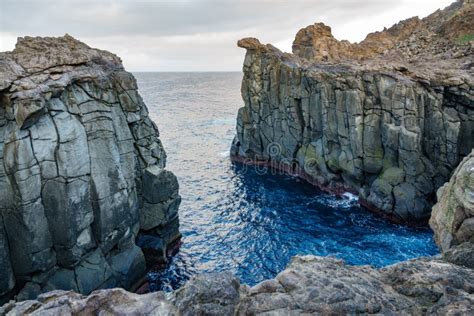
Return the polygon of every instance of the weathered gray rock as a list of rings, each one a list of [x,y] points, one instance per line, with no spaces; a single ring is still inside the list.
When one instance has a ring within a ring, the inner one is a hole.
[[[107,260],[115,277],[124,288],[130,288],[135,280],[137,280],[144,276],[146,269],[144,253],[145,248],[143,250],[132,242],[120,249],[114,253],[110,254]],[[164,258],[166,254],[162,254],[162,258]],[[159,262],[159,258],[157,258],[155,262]]]
[[[450,248],[443,253],[443,259],[447,261],[458,265],[463,266],[474,269],[474,243],[470,242],[465,242],[457,246]]]
[[[158,227],[161,223],[165,222],[169,222],[176,217],[179,205],[181,200],[179,195],[164,202],[153,204],[148,203],[144,202],[140,215],[140,219],[141,229],[145,230],[149,230]]]
[[[35,301],[26,301],[13,304],[8,304],[0,308],[0,314],[12,315],[23,315],[27,313],[35,315],[94,315],[98,314],[115,315],[177,315],[176,308],[167,301],[164,294],[160,292],[143,295],[139,295],[128,292],[122,289],[112,289],[96,291],[92,294],[86,297],[74,292],[61,291],[59,290],[40,295]]]
[[[137,244],[143,251],[146,257],[147,261],[151,260],[158,263],[161,259],[164,264],[166,262],[165,257],[166,259],[166,247],[163,238],[158,238],[155,236],[150,235],[140,234],[137,239]]]
[[[434,205],[430,221],[430,225],[435,234],[435,239],[437,244],[442,251],[446,251],[453,246],[466,242],[474,242],[474,149],[459,165],[454,172],[450,180],[438,190],[438,203]]]
[[[236,161],[269,165],[301,177],[326,190],[337,193],[350,191],[358,194],[362,204],[398,222],[426,223],[429,218],[436,190],[447,180],[456,166],[474,148],[474,86],[472,69],[464,66],[472,57],[471,46],[445,42],[448,35],[438,31],[455,22],[450,19],[459,15],[465,17],[465,23],[473,27],[471,19],[474,5],[468,1],[460,2],[423,20],[412,19],[383,32],[373,33],[362,45],[336,41],[330,33],[330,28],[316,24],[300,31],[295,39],[294,54],[283,53],[271,45],[262,45],[257,39],[247,38],[239,41],[238,45],[247,50],[243,67],[242,96],[245,106],[238,111],[236,134],[230,156]],[[418,24],[436,31],[441,40],[431,44],[463,52],[458,58],[436,53],[425,55],[423,49],[405,61],[410,64],[410,71],[399,71],[397,54],[387,55],[383,52],[409,37]]]
[[[74,270],[59,268],[48,278],[44,289],[48,291],[59,290],[71,290],[77,292],[79,292],[75,271]]]
[[[438,300],[446,299],[452,302],[456,300],[464,300],[468,303],[472,301],[472,281],[474,274],[472,270],[463,268],[434,259],[418,259],[398,264],[379,270],[367,266],[357,267],[347,266],[341,261],[336,259],[306,256],[294,258],[286,270],[279,274],[274,281],[267,281],[249,289],[248,296],[243,299],[239,307],[239,312],[246,315],[270,312],[277,310],[276,315],[313,313],[318,314],[351,314],[366,313],[397,314],[401,313],[416,314],[421,314],[429,310],[436,312]],[[451,295],[457,292],[458,296],[454,299],[445,292],[447,284],[454,286]]]
[[[163,241],[164,254],[167,246],[180,236],[177,211],[180,201],[176,176],[165,169],[166,155],[161,144],[157,127],[150,119],[146,107],[138,93],[136,79],[124,70],[119,58],[113,54],[91,48],[67,35],[59,38],[20,38],[13,52],[0,53],[0,176],[0,264],[0,301],[11,293],[15,284],[27,286],[20,297],[29,298],[41,292],[57,289],[73,290],[86,294],[96,289],[117,286],[131,287],[145,272],[145,260],[142,250],[133,244],[141,227]],[[146,213],[147,225],[140,227],[140,220]],[[170,232],[165,239],[154,230]],[[147,203],[152,204],[154,212],[150,212]]]
[[[41,295],[41,287],[38,283],[28,282],[16,296],[16,299],[19,301],[28,300],[32,300],[36,298],[40,293]]]
[[[235,311],[239,302],[240,296],[239,290],[240,286],[240,281],[230,273],[225,273],[206,274],[200,275],[194,278],[185,286],[174,293],[172,301],[178,310],[179,314],[184,315],[232,315]]]
[[[109,265],[106,260],[99,248],[89,255],[82,260],[77,266],[74,270],[79,293],[91,293],[94,289],[98,289],[107,282],[113,279],[112,271]],[[116,281],[112,280],[112,287],[116,285]]]
[[[48,180],[44,182],[43,193],[42,197],[51,232],[56,239],[54,242],[57,255],[57,261],[61,266],[66,267],[75,265],[82,257],[89,250],[96,246],[90,227],[94,219],[92,206],[90,202],[89,181],[89,177],[84,177],[80,178],[75,178],[69,182],[63,182],[60,180]]]
[[[169,171],[160,168],[156,166],[153,166],[146,169],[143,175],[143,194],[144,198],[148,203],[152,203],[154,204],[167,201],[170,196],[174,196],[177,194],[179,187],[177,179],[175,175]]]
[[[179,186],[176,176],[172,173],[157,166],[146,168],[142,177],[143,193],[144,200],[142,209],[140,213],[140,227],[144,230],[150,230],[159,226],[163,223],[170,223],[177,215],[178,208],[182,199],[178,196]]]
[[[412,260],[380,269],[364,266],[357,267],[345,265],[343,261],[337,259],[311,256],[294,257],[289,266],[274,279],[264,281],[253,287],[241,285],[238,279],[229,273],[204,274],[193,278],[180,289],[166,295],[160,292],[143,295],[133,294],[120,289],[97,291],[86,297],[72,292],[56,291],[41,295],[36,300],[20,302],[11,302],[0,308],[0,314],[18,315],[27,310],[33,315],[52,314],[99,314],[130,315],[154,314],[161,315],[322,315],[361,314],[396,315],[400,314],[415,315],[438,315],[453,314],[466,315],[474,313],[474,270],[452,264],[436,258],[426,258]]]

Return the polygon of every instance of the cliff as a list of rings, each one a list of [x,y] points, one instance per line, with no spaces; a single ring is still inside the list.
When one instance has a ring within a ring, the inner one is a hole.
[[[142,249],[136,246],[135,240],[140,231],[162,245],[158,251],[164,261],[165,248],[179,238],[177,209],[180,203],[176,176],[165,169],[166,155],[161,144],[157,127],[150,119],[146,107],[137,91],[137,85],[133,75],[125,71],[118,57],[108,52],[91,48],[69,36],[57,38],[19,38],[14,51],[0,54],[0,264],[0,296],[5,298],[19,292],[18,299],[32,298],[41,292],[57,289],[72,290],[86,294],[96,289],[118,286],[128,288],[145,274],[145,260]]]
[[[293,45],[293,54],[283,53],[271,45],[262,45],[257,39],[249,38],[238,41],[238,45],[247,50],[243,68],[242,95],[245,105],[239,111],[237,121],[237,134],[232,145],[231,156],[234,161],[267,165],[301,177],[324,190],[337,193],[348,191],[358,194],[360,203],[394,221],[412,224],[426,223],[436,198],[436,190],[448,180],[455,167],[474,148],[474,104],[472,58],[472,41],[474,5],[468,1],[458,1],[442,11],[438,11],[422,20],[414,18],[401,22],[389,29],[368,35],[366,40],[358,44],[335,40],[330,33],[330,28],[322,24],[315,24],[298,32]]]

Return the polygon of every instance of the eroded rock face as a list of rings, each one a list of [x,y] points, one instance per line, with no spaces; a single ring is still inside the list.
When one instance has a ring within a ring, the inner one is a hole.
[[[435,239],[437,244],[442,251],[446,251],[453,246],[468,242],[474,243],[474,150],[468,156],[464,158],[454,172],[450,180],[438,190],[438,203],[434,205],[430,221],[430,225],[435,234]]]
[[[47,290],[60,289],[89,293],[95,289],[117,286],[129,287],[145,272],[145,260],[142,250],[135,245],[135,238],[140,230],[161,240],[164,247],[179,238],[177,212],[180,200],[176,177],[165,169],[166,155],[161,144],[157,127],[149,118],[146,106],[138,93],[136,79],[123,69],[120,59],[111,53],[93,49],[67,35],[60,38],[20,38],[14,51],[0,54],[0,220],[0,296],[25,287],[19,296],[25,299]]]
[[[267,280],[253,287],[240,284],[239,280],[229,273],[206,274],[195,277],[189,281],[180,289],[167,295],[160,292],[140,296],[119,289],[98,291],[86,297],[70,292],[57,291],[42,295],[37,300],[6,304],[0,311],[9,315],[17,315],[27,311],[33,315],[50,314],[62,314],[67,315],[109,313],[120,315],[139,315],[148,314],[171,315],[258,315],[363,314],[461,314],[466,315],[474,312],[474,270],[454,265],[435,258],[431,259],[416,259],[378,270],[367,266],[358,267],[348,266],[338,259],[309,256],[303,256],[294,258],[288,267],[274,279]]]
[[[358,45],[335,41],[326,25],[317,24],[299,32],[295,40],[294,54],[283,53],[273,46],[260,44],[258,40],[250,38],[239,41],[238,45],[247,50],[243,68],[242,96],[245,106],[238,111],[237,132],[231,151],[232,158],[236,161],[269,165],[304,178],[323,189],[334,192],[350,191],[359,195],[360,201],[371,209],[398,222],[427,223],[437,189],[448,180],[453,170],[474,146],[474,104],[472,60],[472,42],[462,43],[448,40],[449,36],[457,34],[444,31],[453,18],[472,16],[474,5],[461,1],[423,20],[411,19],[380,33],[369,35],[367,40]],[[433,35],[437,41],[423,41],[424,30]],[[410,42],[421,43],[427,47],[415,48]],[[405,55],[399,52],[404,47],[410,50]],[[385,38],[387,43],[376,38]],[[382,46],[371,45],[377,42]]]

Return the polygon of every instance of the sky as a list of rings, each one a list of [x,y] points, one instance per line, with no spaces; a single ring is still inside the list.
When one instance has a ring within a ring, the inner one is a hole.
[[[263,43],[271,43],[283,51],[290,52],[293,39],[298,30],[316,22],[323,22],[331,27],[335,38],[358,42],[363,40],[368,33],[389,27],[400,20],[415,16],[423,17],[440,8],[444,8],[455,0],[276,0],[174,0],[161,1],[141,0],[92,1],[88,0],[0,0],[0,51],[13,50],[17,37],[26,36],[61,36],[67,33],[91,46],[113,52],[121,57],[127,70],[134,71],[241,71],[245,51],[237,47],[236,42],[243,37],[256,37]]]

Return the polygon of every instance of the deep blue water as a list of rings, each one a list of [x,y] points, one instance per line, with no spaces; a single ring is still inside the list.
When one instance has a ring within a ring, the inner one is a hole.
[[[291,257],[297,254],[310,254],[326,256],[335,256],[355,265],[368,264],[379,267],[415,257],[437,254],[437,249],[432,238],[432,233],[428,228],[416,229],[392,224],[373,215],[358,205],[354,197],[339,198],[322,192],[302,181],[272,172],[263,175],[252,168],[234,165],[230,162],[228,152],[234,135],[237,110],[242,104],[240,93],[241,73],[136,73],[140,91],[149,109],[151,117],[158,125],[161,139],[168,156],[167,168],[175,173],[179,179],[182,202],[179,213],[183,238],[179,253],[171,259],[169,265],[164,271],[148,273],[152,288],[168,290],[179,286],[192,275],[201,272],[232,271],[245,283],[253,285],[267,278],[271,278],[284,269]]]

